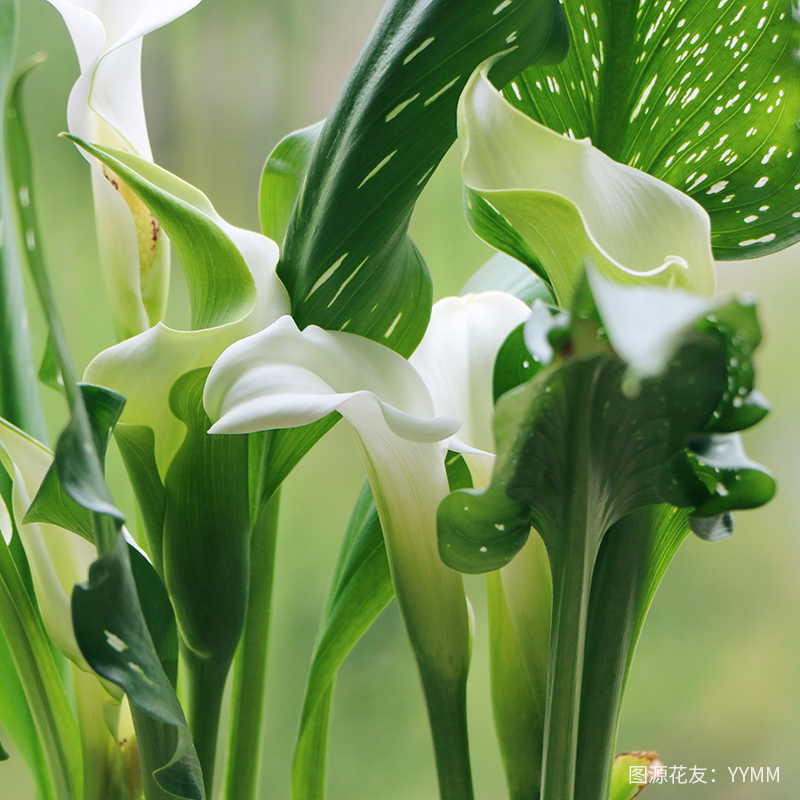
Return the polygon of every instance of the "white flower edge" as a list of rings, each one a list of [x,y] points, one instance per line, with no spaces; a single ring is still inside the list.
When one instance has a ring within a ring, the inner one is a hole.
[[[713,295],[715,281],[708,215],[699,204],[673,187],[637,169],[614,161],[585,140],[575,140],[561,135],[532,120],[509,104],[488,80],[486,64],[468,81],[459,103],[459,135],[462,146],[462,177],[467,186],[480,194],[516,228],[542,262],[554,286],[560,304],[567,307],[582,269],[588,262],[610,279],[622,283],[650,283],[681,288],[700,295]]]
[[[448,489],[440,441],[451,437],[459,425],[452,417],[435,417],[432,400],[423,380],[405,359],[382,345],[351,333],[325,331],[312,325],[300,331],[291,317],[285,316],[263,331],[230,347],[213,366],[205,387],[204,405],[214,424],[209,433],[239,433],[302,426],[337,411],[350,423],[363,457],[383,529],[398,600],[426,687],[430,688],[430,681],[461,684],[466,680],[470,649],[470,635],[467,607],[461,576],[444,566],[438,555],[435,520],[437,505]]]
[[[461,420],[462,425],[458,432],[446,442],[447,448],[464,456],[476,487],[488,485],[494,463],[495,443],[493,429],[493,377],[495,360],[502,345],[513,330],[530,316],[530,307],[515,297],[502,291],[489,291],[442,299],[434,304],[428,328],[421,342],[409,360],[423,379],[431,394],[436,412]]]

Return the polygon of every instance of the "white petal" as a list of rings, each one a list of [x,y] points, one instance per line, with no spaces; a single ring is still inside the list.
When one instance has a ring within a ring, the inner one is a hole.
[[[206,383],[204,402],[210,418],[219,420],[211,432],[241,432],[297,426],[312,422],[337,409],[351,425],[361,450],[386,541],[397,596],[424,680],[433,676],[460,687],[466,679],[470,637],[466,603],[460,575],[444,566],[437,552],[436,509],[448,490],[440,442],[457,430],[458,422],[446,417],[433,417],[433,403],[422,379],[407,361],[383,345],[353,334],[325,331],[312,326],[300,331],[291,317],[285,316],[265,330],[230,347],[215,364]]]
[[[710,221],[702,207],[683,193],[641,171],[613,161],[586,140],[577,141],[559,135],[527,117],[507,103],[489,81],[484,70],[473,75],[462,96],[459,111],[459,130],[464,152],[462,172],[465,183],[480,194],[509,220],[539,257],[553,283],[560,304],[567,305],[584,264],[590,263],[612,280],[629,283],[646,282],[679,287],[701,294],[714,293],[714,270],[710,242]]]
[[[460,297],[449,297],[435,303],[425,337],[409,360],[423,378],[431,394],[436,411],[462,420],[462,427],[457,434],[460,444],[451,442],[451,449],[492,453],[495,449],[492,427],[493,413],[493,375],[495,361],[500,348],[510,333],[527,319],[531,310],[521,301],[505,292],[492,291]]]
[[[230,433],[299,426],[318,420],[337,409],[354,424],[365,403],[380,409],[385,425],[398,435],[413,441],[438,441],[451,435],[458,427],[457,421],[447,417],[434,418],[433,404],[423,381],[407,361],[389,349],[368,339],[348,333],[323,331],[313,325],[300,332],[293,319],[285,316],[263,331],[230,347],[213,367],[206,384],[204,403],[210,418],[219,420],[211,431]]]
[[[627,362],[635,375],[639,377],[653,376],[662,372],[674,352],[682,331],[692,322],[711,309],[712,305],[708,299],[681,291],[639,286],[635,287],[619,286],[590,270],[589,278],[594,298],[612,345],[621,358]]]

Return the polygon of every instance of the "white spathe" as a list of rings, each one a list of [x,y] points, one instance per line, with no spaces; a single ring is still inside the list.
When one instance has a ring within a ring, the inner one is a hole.
[[[508,103],[489,81],[485,65],[468,81],[459,103],[459,135],[463,152],[462,175],[465,184],[485,199],[510,222],[545,267],[561,307],[568,307],[577,282],[585,266],[593,266],[609,279],[622,283],[640,283],[681,288],[700,295],[713,295],[715,280],[708,215],[700,205],[679,190],[639,170],[614,161],[592,145],[589,139],[577,140],[556,133],[523,114]]]
[[[353,334],[325,331],[312,325],[300,332],[292,318],[286,315],[265,330],[231,346],[214,365],[206,383],[204,403],[211,420],[216,420],[209,433],[239,433],[302,426],[338,411],[351,424],[364,461],[383,528],[396,592],[423,677],[435,674],[437,680],[465,682],[471,648],[468,614],[461,576],[440,562],[436,540],[436,508],[448,489],[440,441],[450,438],[460,425],[456,419],[436,416],[428,388],[409,362],[383,345]]]
[[[70,94],[67,112],[68,127],[71,133],[91,142],[134,152],[151,161],[152,155],[146,125],[141,82],[142,37],[182,15],[197,5],[201,0],[72,0],[49,0],[64,18],[77,52],[81,73]],[[99,247],[116,327],[122,339],[148,328],[162,317],[165,309],[169,276],[169,244],[152,215],[119,179],[90,158]]]

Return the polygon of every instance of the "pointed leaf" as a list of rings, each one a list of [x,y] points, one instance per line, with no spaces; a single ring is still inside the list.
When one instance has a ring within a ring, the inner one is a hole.
[[[100,452],[104,439],[95,435],[83,396],[78,387],[38,239],[26,237],[26,253],[47,323],[72,418],[57,442],[55,461],[63,489],[75,501],[94,513],[94,539],[101,557],[91,566],[88,583],[74,588],[72,605],[74,634],[88,663],[103,677],[122,686],[129,695],[136,724],[145,781],[149,785],[153,782],[181,798],[204,798],[204,790],[197,760],[179,702],[160,662],[140,604],[121,525],[124,517],[114,504],[104,480]],[[32,168],[29,144],[20,109],[13,121],[15,165],[23,185],[32,185]],[[19,208],[25,228],[38,231],[34,204]],[[73,798],[81,794],[71,790],[65,797]],[[118,650],[121,641],[128,646]]]
[[[482,61],[514,44],[516,48],[498,63],[495,78],[502,84],[529,63],[563,57],[565,40],[560,5],[554,0],[531,0],[493,5],[477,0],[465,0],[456,6],[446,0],[395,0],[387,6],[321,134],[285,240],[279,272],[292,297],[293,313],[301,329],[312,323],[327,329],[346,330],[373,338],[408,356],[425,331],[431,303],[430,278],[423,260],[406,235],[413,206],[427,180],[455,138],[455,108],[460,93],[470,74]]]
[[[295,202],[302,186],[313,151],[324,125],[323,121],[314,125],[294,132],[283,138],[269,155],[262,173],[259,189],[259,213],[262,232],[271,239],[281,243],[286,232]]]
[[[292,769],[292,800],[320,800],[324,797],[328,723],[334,678],[343,660],[394,595],[382,533],[369,485],[365,485],[353,510],[337,564],[309,675]]]
[[[0,340],[4,344],[0,356],[0,416],[34,436],[44,439],[46,431],[34,370],[23,281],[23,272],[17,237],[17,223],[14,210],[15,203],[32,201],[29,184],[14,184],[12,166],[17,154],[11,151],[11,138],[6,130],[6,116],[17,114],[14,100],[32,64],[13,74],[18,18],[18,0],[1,0],[0,5]]]
[[[717,258],[751,258],[779,250],[800,239],[800,215],[795,216],[800,182],[800,134],[796,125],[800,100],[800,73],[795,55],[800,27],[790,0],[740,3],[687,0],[669,3],[638,3],[633,0],[588,0],[565,8],[574,37],[570,54],[560,67],[530,68],[507,89],[506,97],[529,115],[561,133],[578,138],[589,136],[599,148],[616,160],[637,167],[683,190],[705,207],[711,216],[714,253]]]

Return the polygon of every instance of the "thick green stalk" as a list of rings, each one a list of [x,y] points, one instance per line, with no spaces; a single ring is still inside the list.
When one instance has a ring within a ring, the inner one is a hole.
[[[263,509],[252,530],[250,549],[250,571],[247,608],[243,633],[236,657],[233,688],[231,734],[225,796],[228,800],[251,800],[256,797],[258,783],[268,651],[268,647],[280,497],[277,491]]]
[[[542,800],[572,800],[576,777],[578,730],[586,632],[594,551],[589,549],[582,537],[576,536],[575,547],[565,554],[564,563],[553,568],[553,607],[551,649],[548,676],[548,699],[546,707],[543,764]]]
[[[222,659],[206,658],[196,653],[181,642],[181,656],[183,688],[182,695],[183,703],[196,752],[201,766],[207,795],[212,797],[220,714],[227,675],[230,668],[230,660],[226,658]]]
[[[440,794],[441,800],[472,800],[474,796],[472,783],[468,736],[466,708],[466,680],[462,686],[455,687],[452,680],[444,681],[437,687],[437,680],[423,677],[423,685],[431,728]]]

